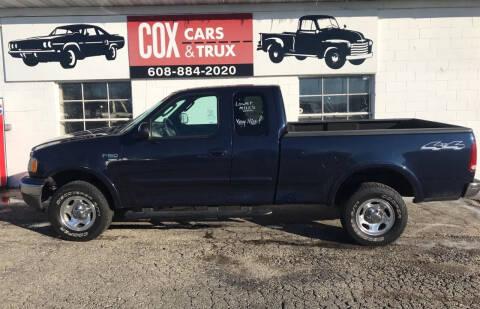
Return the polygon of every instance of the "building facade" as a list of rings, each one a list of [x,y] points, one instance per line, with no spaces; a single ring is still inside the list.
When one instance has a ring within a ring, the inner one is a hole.
[[[173,91],[192,87],[233,84],[278,84],[282,89],[288,121],[307,121],[313,119],[421,118],[471,127],[480,137],[480,3],[473,1],[406,1],[290,2],[258,3],[207,5],[80,7],[0,8],[0,21],[2,29],[2,80],[0,84],[0,95],[2,99],[8,184],[15,187],[26,170],[31,147],[41,142],[64,134],[98,127],[119,125],[138,115]]]

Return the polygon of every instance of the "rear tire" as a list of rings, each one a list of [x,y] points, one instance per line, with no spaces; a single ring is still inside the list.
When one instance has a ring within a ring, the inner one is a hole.
[[[283,60],[284,56],[284,51],[280,44],[276,43],[272,44],[268,49],[268,51],[270,60],[274,63],[279,63]]]
[[[96,238],[108,228],[111,224],[114,212],[111,210],[105,197],[100,190],[88,182],[82,181],[73,181],[63,186],[55,192],[48,208],[48,214],[51,225],[61,238],[74,241],[87,241]]]
[[[117,53],[117,48],[114,46],[110,46],[110,47],[106,53],[106,55],[105,55],[107,60],[112,60],[116,59]]]
[[[342,217],[341,224],[354,241],[362,245],[369,246],[382,246],[393,242],[402,234],[406,226],[408,219],[407,209],[405,203],[399,193],[390,187],[383,184],[371,182],[372,183],[363,183],[360,187],[342,207]]]

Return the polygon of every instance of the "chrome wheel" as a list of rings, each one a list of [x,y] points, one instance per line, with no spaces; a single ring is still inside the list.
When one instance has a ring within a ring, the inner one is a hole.
[[[74,51],[70,50],[68,50],[67,53],[68,64],[71,66],[73,66],[75,63],[75,55]]]
[[[334,53],[336,54],[333,54],[331,58],[332,62],[337,63],[339,61],[339,57],[340,58],[338,53]]]
[[[63,224],[70,229],[74,231],[80,232],[84,231],[88,229],[92,226],[95,221],[96,217],[96,213],[94,204],[89,200],[82,196],[74,196],[70,197],[63,202],[60,208],[60,218]]]
[[[395,214],[394,210],[392,206],[388,201],[381,199],[369,199],[362,204],[356,211],[356,224],[359,229],[364,233],[371,236],[379,236],[383,235],[389,231],[393,227],[395,220]]]

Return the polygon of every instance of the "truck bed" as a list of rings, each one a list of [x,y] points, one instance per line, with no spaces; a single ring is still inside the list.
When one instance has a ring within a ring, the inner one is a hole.
[[[289,135],[302,135],[306,136],[317,135],[359,135],[382,134],[404,134],[427,133],[438,133],[471,132],[471,129],[464,127],[438,122],[416,119],[382,119],[378,120],[360,120],[356,121],[352,120],[338,121],[323,121],[301,122],[295,122],[287,124],[287,131]]]

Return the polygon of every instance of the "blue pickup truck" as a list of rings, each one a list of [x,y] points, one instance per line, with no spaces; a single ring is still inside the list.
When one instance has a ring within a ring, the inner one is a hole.
[[[52,226],[61,237],[69,240],[86,241],[98,236],[109,227],[114,214],[135,218],[179,218],[193,214],[204,215],[246,216],[262,214],[260,205],[297,204],[327,204],[340,208],[342,226],[355,241],[364,245],[385,245],[399,238],[407,223],[407,209],[402,196],[413,197],[414,202],[453,200],[478,194],[480,187],[474,180],[476,160],[476,145],[471,129],[452,125],[415,119],[287,123],[280,88],[276,86],[243,86],[234,86],[190,89],[172,94],[122,127],[100,129],[81,132],[39,145],[32,149],[28,177],[22,178],[21,189],[24,199],[30,206],[47,211]]]

